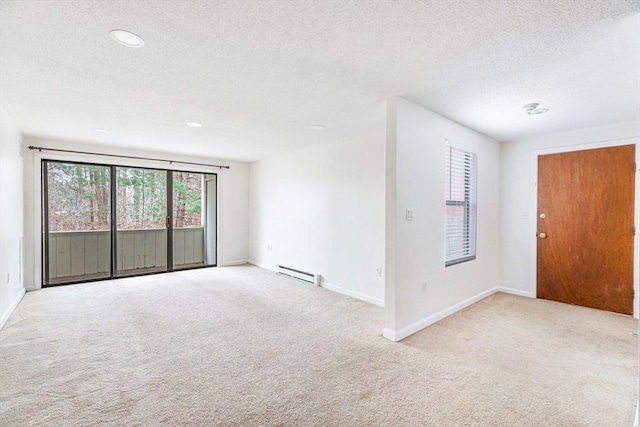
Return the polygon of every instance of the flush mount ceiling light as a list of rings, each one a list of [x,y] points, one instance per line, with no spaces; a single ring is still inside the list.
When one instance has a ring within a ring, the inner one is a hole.
[[[101,128],[96,128],[92,129],[96,132],[103,133],[109,132],[105,129]]]
[[[187,122],[186,125],[191,127],[198,128],[202,127],[202,124],[201,124],[197,122]]]
[[[525,109],[527,114],[530,115],[537,115],[542,114],[547,112],[549,110],[546,108],[539,108],[537,107],[541,104],[537,103],[530,103],[525,105],[521,108]]]
[[[315,125],[311,126],[311,129],[316,130],[324,130],[325,128],[325,126],[321,125]]]
[[[137,35],[128,31],[116,29],[111,31],[110,32],[111,37],[117,42],[123,45],[134,48],[142,48],[145,44],[143,39]]]

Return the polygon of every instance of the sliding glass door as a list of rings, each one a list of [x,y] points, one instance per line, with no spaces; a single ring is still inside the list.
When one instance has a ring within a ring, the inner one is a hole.
[[[111,277],[111,245],[110,241],[111,225],[110,168],[106,166],[72,163],[46,162],[43,166],[43,190],[47,196],[43,200],[43,222],[44,284],[56,284],[84,280],[107,278]]]
[[[168,230],[167,225],[167,187],[168,171],[128,167],[116,167],[116,197],[117,273],[119,277],[144,273],[168,271],[167,254]]]
[[[179,269],[192,267],[205,264],[205,255],[204,208],[203,200],[205,200],[203,191],[204,175],[200,173],[186,172],[173,172],[172,190],[173,204],[173,269]]]
[[[216,176],[182,171],[51,161],[43,161],[43,286],[55,285],[169,271],[216,265]]]

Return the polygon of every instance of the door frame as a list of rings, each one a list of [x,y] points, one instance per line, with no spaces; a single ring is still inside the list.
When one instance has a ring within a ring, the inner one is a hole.
[[[43,217],[42,190],[42,161],[47,160],[65,162],[71,162],[106,165],[103,156],[80,153],[62,153],[35,151],[33,155],[33,178],[34,182],[33,209],[34,216],[33,231],[34,287],[28,290],[39,290],[43,288],[43,270],[42,224]],[[172,168],[171,160],[162,161],[144,160],[112,157],[108,160],[108,165],[127,167],[158,169],[170,171],[175,170],[184,170],[183,168],[177,169]],[[220,170],[204,166],[190,165],[187,171],[208,174],[216,174],[219,180],[222,174]],[[213,267],[220,265],[220,246],[219,239],[216,239],[216,246],[217,258],[215,266],[204,266]],[[220,202],[216,200],[217,222],[216,227],[220,226]],[[217,194],[219,200],[220,185]],[[127,278],[136,276],[123,276]]]
[[[531,197],[530,203],[529,228],[529,295],[537,299],[537,228],[538,194],[537,190],[538,170],[538,157],[544,155],[613,147],[627,145],[635,145],[636,169],[635,179],[634,222],[636,232],[634,237],[633,274],[634,289],[633,312],[633,318],[639,318],[640,312],[639,302],[640,280],[640,167],[640,140],[636,138],[619,139],[555,147],[531,150],[530,167]]]

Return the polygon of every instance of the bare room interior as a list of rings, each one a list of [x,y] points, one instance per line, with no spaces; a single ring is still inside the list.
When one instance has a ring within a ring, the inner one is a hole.
[[[640,271],[640,149],[640,6],[637,0],[539,1],[481,0],[313,0],[0,0],[0,422],[1,426],[174,425],[259,426],[638,426],[638,331]]]

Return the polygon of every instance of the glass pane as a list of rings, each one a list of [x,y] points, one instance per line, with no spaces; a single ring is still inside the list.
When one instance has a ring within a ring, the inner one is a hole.
[[[110,253],[111,249],[110,236],[110,167],[49,161],[45,163],[47,178],[47,193],[43,195],[46,199],[49,232],[48,241],[48,265],[44,265],[48,272],[48,283],[45,279],[45,285],[110,277]]]
[[[463,205],[446,205],[446,211],[445,262],[469,255],[466,249],[468,247],[465,223],[465,210]]]
[[[457,260],[468,259],[475,256],[476,222],[476,182],[477,160],[476,154],[464,151],[450,146],[447,151],[446,162],[446,185],[445,190],[446,206],[445,229],[445,266]]]
[[[173,263],[174,269],[202,266],[206,264],[204,210],[206,197],[203,190],[205,178],[201,173],[173,171]]]
[[[162,271],[167,271],[167,231],[165,222],[167,209],[166,193],[167,171],[159,170],[125,167],[116,167],[117,229],[117,264],[119,276]]]

